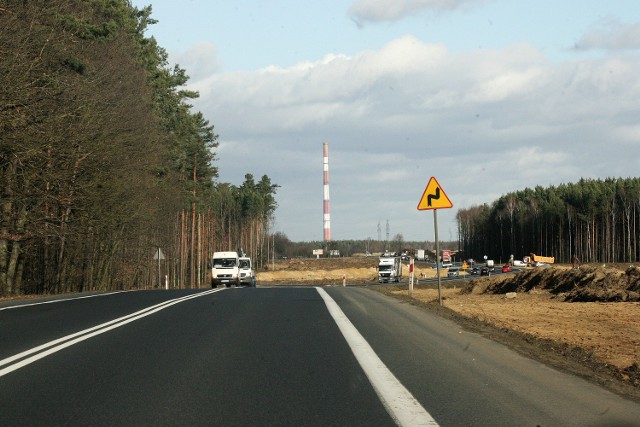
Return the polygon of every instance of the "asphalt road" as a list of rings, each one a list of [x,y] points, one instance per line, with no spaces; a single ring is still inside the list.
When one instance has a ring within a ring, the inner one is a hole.
[[[4,426],[47,425],[251,425],[384,426],[400,424],[481,425],[639,425],[640,406],[578,379],[530,360],[436,316],[364,288],[255,288],[187,291],[136,291],[16,307],[0,306],[0,424]],[[347,325],[353,326],[362,341],[355,340]],[[403,416],[410,411],[415,417],[408,422]]]

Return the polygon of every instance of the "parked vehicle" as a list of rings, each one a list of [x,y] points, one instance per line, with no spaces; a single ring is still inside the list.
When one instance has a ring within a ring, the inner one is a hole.
[[[488,259],[490,260],[486,260],[486,266],[489,270],[491,272],[495,272],[495,265],[494,260]]]
[[[478,275],[480,273],[480,269],[477,267],[473,267],[471,270],[471,274],[474,275]]]
[[[459,268],[449,268],[449,269],[447,273],[447,277],[458,277],[459,275]]]
[[[512,271],[511,270],[510,266],[508,264],[504,264],[506,265],[503,265],[501,270],[503,274],[504,273]]]
[[[248,257],[239,257],[239,266],[240,284],[249,286],[254,287],[256,286],[256,279],[255,272],[252,265],[251,259]]]
[[[211,283],[212,289],[223,284],[228,287],[232,285],[238,286],[240,284],[239,265],[239,256],[237,252],[228,251],[226,252],[214,252],[212,260],[211,273]]]
[[[399,282],[402,275],[402,267],[401,258],[398,256],[382,256],[379,258],[378,271],[378,277],[379,283],[387,283],[392,281]]]
[[[480,275],[483,276],[483,275],[490,276],[491,272],[488,267],[485,266],[480,269]]]

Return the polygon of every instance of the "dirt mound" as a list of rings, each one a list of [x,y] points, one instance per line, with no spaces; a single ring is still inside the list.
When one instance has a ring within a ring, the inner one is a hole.
[[[569,302],[597,302],[640,301],[640,267],[631,266],[625,271],[613,267],[599,266],[584,266],[578,269],[563,267],[541,268],[533,268],[514,275],[506,275],[494,277],[485,277],[472,280],[462,291],[463,294],[505,294],[509,292],[531,292],[537,290],[545,290]]]

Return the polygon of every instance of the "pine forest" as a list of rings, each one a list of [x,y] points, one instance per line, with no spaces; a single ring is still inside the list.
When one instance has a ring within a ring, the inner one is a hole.
[[[476,206],[458,211],[456,216],[459,229],[459,244],[462,252],[475,256],[489,254],[497,259],[506,260],[512,255],[517,259],[534,254],[554,257],[556,262],[571,263],[575,261],[583,263],[632,263],[640,260],[640,178],[611,178],[604,180],[582,179],[578,182],[546,188],[538,187],[510,193],[501,197],[491,205]]]
[[[0,178],[0,295],[151,288],[161,286],[186,288],[206,286],[208,261],[215,250],[240,250],[259,262],[268,252],[270,220],[276,207],[275,195],[277,188],[266,175],[257,180],[248,172],[241,186],[217,182],[215,150],[219,142],[213,126],[189,104],[199,94],[183,89],[189,78],[181,67],[169,65],[167,52],[144,33],[153,22],[150,7],[139,10],[125,0],[10,0],[0,3]]]

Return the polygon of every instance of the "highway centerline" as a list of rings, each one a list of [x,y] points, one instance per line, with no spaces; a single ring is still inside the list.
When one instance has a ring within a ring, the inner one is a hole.
[[[316,289],[325,302],[327,308],[343,335],[360,365],[367,376],[380,400],[389,414],[399,426],[437,426],[438,424],[431,416],[386,366],[340,308],[333,298],[322,288],[316,286]]]
[[[165,309],[171,306],[185,301],[225,290],[227,288],[220,288],[169,300],[146,308],[133,313],[66,336],[46,343],[1,360],[0,361],[0,366],[9,365],[4,368],[0,369],[0,377],[23,367],[54,353],[95,336],[99,335],[145,317]]]

